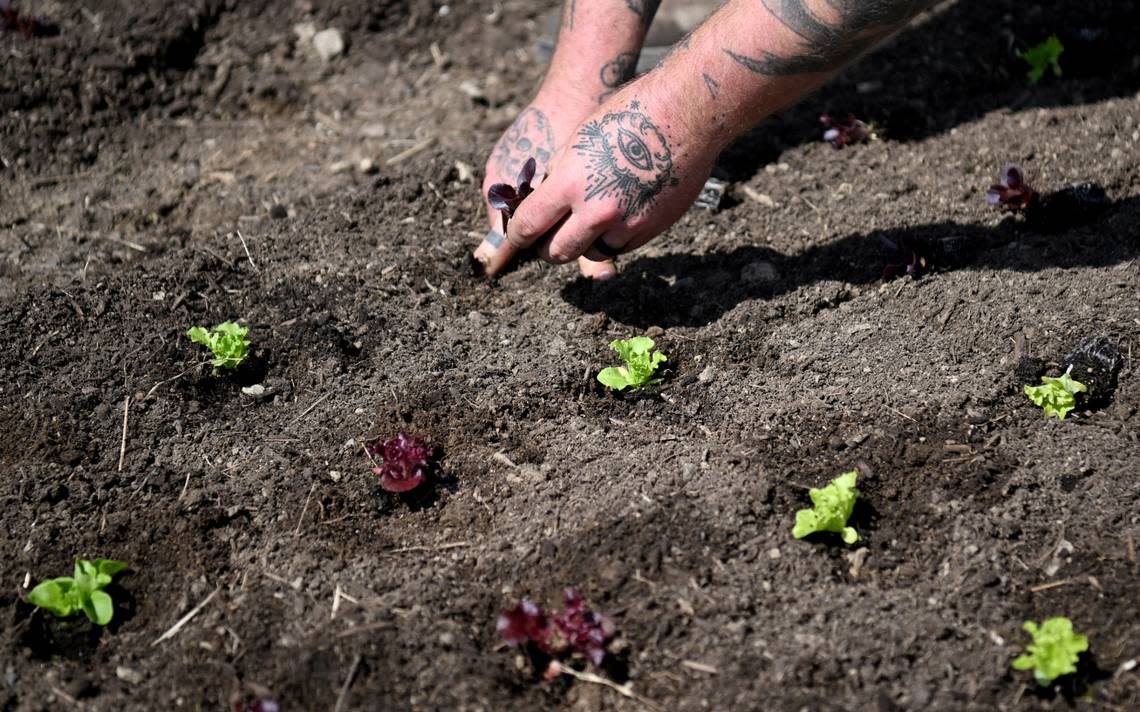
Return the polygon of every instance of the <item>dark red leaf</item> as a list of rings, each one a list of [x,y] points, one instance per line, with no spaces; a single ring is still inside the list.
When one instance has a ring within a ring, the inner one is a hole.
[[[1003,166],[998,183],[991,186],[986,193],[986,199],[989,204],[1006,210],[1017,211],[1026,210],[1034,200],[1035,192],[1025,180],[1024,173],[1019,165],[1010,163]]]
[[[539,607],[527,598],[523,598],[513,609],[501,613],[496,624],[496,630],[509,644],[518,646],[528,641],[540,642],[545,639],[546,621],[545,615]]]
[[[831,144],[836,149],[840,149],[848,145],[865,142],[875,137],[875,133],[871,126],[849,114],[845,122],[836,121],[828,113],[821,114],[820,120],[826,129],[823,135],[823,139]]]

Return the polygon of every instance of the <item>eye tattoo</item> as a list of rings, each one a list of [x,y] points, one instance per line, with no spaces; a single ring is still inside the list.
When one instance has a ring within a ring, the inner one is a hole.
[[[590,171],[587,177],[586,200],[614,198],[623,212],[624,220],[647,209],[664,189],[678,184],[673,172],[671,149],[664,135],[640,109],[639,102],[632,102],[629,110],[607,114],[599,121],[591,121],[579,131],[578,142],[572,147],[579,155],[588,159]]]

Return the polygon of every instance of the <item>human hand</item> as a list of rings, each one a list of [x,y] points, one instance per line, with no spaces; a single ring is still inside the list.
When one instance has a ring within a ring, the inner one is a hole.
[[[502,214],[487,202],[488,189],[497,182],[514,185],[522,167],[529,158],[534,158],[537,165],[536,175],[540,177],[546,174],[555,152],[572,139],[579,122],[595,108],[595,100],[584,96],[579,100],[570,92],[544,90],[516,119],[499,140],[487,161],[482,189],[483,198],[490,228],[486,237],[475,252],[476,259],[486,266],[497,264],[496,270],[487,270],[488,276],[493,276],[502,270],[518,250],[512,250],[509,256],[500,259],[498,253],[504,241]],[[596,261],[582,259],[579,264],[583,275],[597,279],[606,279],[617,275],[612,260]]]
[[[669,102],[633,99],[653,93],[627,90],[616,95],[584,121],[550,162],[550,174],[518,208],[509,224],[506,239],[485,265],[490,276],[504,268],[514,254],[546,237],[538,247],[540,257],[558,265],[582,257],[597,263],[638,248],[673,224],[691,205],[710,172],[720,147],[688,125]]]

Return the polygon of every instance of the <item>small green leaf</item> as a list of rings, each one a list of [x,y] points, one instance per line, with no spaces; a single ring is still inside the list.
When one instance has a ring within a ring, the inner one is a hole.
[[[88,618],[94,623],[101,626],[105,626],[112,620],[114,609],[113,601],[110,595],[103,591],[98,590],[91,593],[89,599],[89,603],[84,606],[84,611]]]
[[[187,336],[195,343],[208,347],[210,346],[209,332],[203,327],[196,326],[191,328],[187,332]]]
[[[1087,636],[1074,633],[1071,620],[1065,617],[1055,617],[1045,620],[1039,627],[1034,621],[1026,621],[1022,628],[1031,635],[1033,642],[1026,646],[1026,653],[1012,661],[1012,667],[1017,670],[1033,670],[1035,679],[1039,685],[1050,685],[1054,679],[1077,671],[1076,664],[1079,659],[1079,654],[1088,650],[1088,641]]]
[[[857,469],[836,477],[830,484],[823,488],[813,488],[808,492],[813,504],[813,509],[806,509],[797,511],[793,534],[796,539],[801,539],[815,532],[832,532],[840,534],[844,542],[850,545],[860,540],[857,531],[846,525],[860,492],[855,487],[858,474]]]
[[[38,607],[45,609],[57,617],[66,617],[71,615],[75,612],[74,603],[70,594],[73,584],[70,578],[65,577],[43,581],[30,591],[27,598],[28,602]]]
[[[631,385],[624,367],[607,367],[597,374],[597,380],[604,385],[612,389],[621,390]]]
[[[121,561],[104,559],[98,559],[94,561],[95,568],[101,573],[113,577],[114,575],[127,568],[127,564]]]

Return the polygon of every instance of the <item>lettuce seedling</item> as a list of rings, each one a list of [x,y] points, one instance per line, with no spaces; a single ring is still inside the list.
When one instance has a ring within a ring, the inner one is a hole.
[[[60,31],[58,26],[43,16],[30,16],[12,5],[9,0],[0,0],[0,32],[7,31],[14,31],[31,38],[57,36]]]
[[[656,344],[650,337],[640,336],[625,340],[618,339],[610,343],[610,347],[615,350],[626,366],[604,368],[597,376],[597,380],[610,389],[621,390],[630,387],[635,389],[660,383],[661,379],[652,377],[661,363],[668,359],[661,351],[651,351]]]
[[[381,463],[371,469],[380,479],[380,485],[386,491],[399,493],[411,490],[421,484],[427,473],[434,450],[426,441],[424,437],[411,435],[401,430],[395,437],[377,440],[364,446],[368,455],[372,457],[377,455],[381,456]]]
[[[581,655],[597,666],[601,665],[606,653],[606,643],[616,632],[614,624],[605,616],[587,609],[579,593],[573,587],[564,590],[564,612],[546,612],[527,598],[522,599],[514,608],[501,613],[496,624],[496,630],[509,645],[516,646],[532,642],[539,650],[555,659],[574,654]]]
[[[216,375],[219,369],[235,369],[248,357],[248,348],[251,342],[245,338],[248,333],[249,329],[232,322],[225,322],[216,326],[210,331],[202,327],[195,326],[187,331],[187,335],[193,342],[207,347],[212,353],[214,357],[210,362]]]
[[[1034,621],[1026,621],[1022,628],[1032,636],[1033,642],[1026,646],[1026,653],[1012,661],[1012,667],[1017,670],[1033,670],[1035,679],[1038,685],[1047,686],[1056,678],[1076,672],[1079,654],[1088,650],[1088,641],[1087,636],[1074,633],[1071,620],[1066,617],[1054,617],[1045,620],[1039,627]]]
[[[1029,64],[1030,68],[1027,74],[1029,84],[1035,85],[1043,78],[1047,71],[1051,69],[1055,77],[1059,77],[1063,74],[1059,63],[1059,59],[1065,48],[1056,35],[1051,35],[1047,40],[1018,54],[1020,58]]]
[[[858,471],[854,470],[836,477],[827,487],[810,489],[809,495],[814,505],[813,509],[805,509],[797,512],[793,535],[798,540],[810,534],[818,532],[833,532],[841,534],[843,541],[851,545],[860,539],[854,527],[846,526],[859,494],[855,487]]]
[[[986,200],[990,205],[1015,212],[1027,210],[1035,200],[1036,192],[1026,182],[1022,168],[1016,164],[1010,163],[1003,166],[998,183],[991,186],[986,193]]]
[[[93,624],[106,626],[113,617],[113,599],[103,589],[110,584],[115,574],[126,568],[127,564],[114,560],[98,559],[94,561],[76,560],[73,577],[60,577],[43,581],[29,592],[27,601],[48,611],[58,618],[67,618],[82,611]]]
[[[866,142],[879,139],[873,124],[869,124],[855,118],[853,114],[848,114],[846,121],[841,122],[834,119],[827,113],[823,113],[819,118],[825,129],[823,140],[830,143],[837,150],[849,145]]]
[[[1024,386],[1024,392],[1036,406],[1042,407],[1047,417],[1054,416],[1063,421],[1067,414],[1076,407],[1075,394],[1088,392],[1087,386],[1071,378],[1070,369],[1059,378],[1041,377],[1043,384],[1039,386]]]
[[[279,704],[274,699],[266,697],[257,698],[245,703],[240,700],[234,703],[233,708],[234,712],[280,712],[281,708]]]
[[[517,179],[517,186],[503,183],[493,184],[488,190],[488,201],[491,206],[501,212],[503,220],[503,232],[505,236],[508,222],[522,201],[534,191],[531,183],[536,173],[536,160],[532,157],[527,160],[521,169]]]

